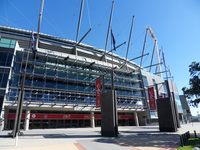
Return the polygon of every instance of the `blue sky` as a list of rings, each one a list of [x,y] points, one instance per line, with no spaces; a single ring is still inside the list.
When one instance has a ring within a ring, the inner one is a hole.
[[[200,61],[200,0],[169,0],[165,1],[157,0],[116,0],[115,2],[112,26],[117,45],[128,40],[128,36],[130,28],[131,19],[134,14],[135,18],[131,43],[128,58],[133,58],[140,55],[146,27],[151,26],[157,38],[158,42],[159,48],[163,47],[167,64],[170,68],[180,93],[182,93],[181,88],[188,85],[189,79],[189,74],[188,67],[192,61]],[[75,40],[80,4],[80,0],[61,0],[57,1],[53,0],[45,0],[43,19],[41,27],[41,32],[48,34],[73,40]],[[85,6],[83,12],[83,16],[80,33],[80,37],[92,26],[92,31],[83,42],[98,48],[104,48],[109,15],[111,6],[112,0],[85,0]],[[0,25],[4,25],[8,26],[36,31],[37,27],[37,22],[40,5],[40,0],[1,0],[0,5]],[[118,49],[116,53],[124,57],[125,57],[126,45]],[[152,42],[150,38],[147,38],[147,45],[146,52],[152,51]],[[194,115],[197,111],[197,109],[192,109]],[[144,58],[144,62],[148,64],[148,60]],[[107,49],[111,49],[109,45]]]

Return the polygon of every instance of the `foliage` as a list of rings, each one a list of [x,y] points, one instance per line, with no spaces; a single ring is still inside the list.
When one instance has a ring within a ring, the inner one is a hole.
[[[176,149],[179,150],[194,150],[192,149],[196,146],[199,147],[200,145],[200,139],[198,138],[190,138],[186,144],[186,146],[181,147],[181,146]]]
[[[185,96],[190,100],[191,105],[195,106],[197,107],[200,102],[200,62],[192,62],[190,66],[189,65],[190,78],[189,83],[190,87],[188,88],[185,87],[181,89],[183,90]]]
[[[185,146],[181,147],[181,146],[176,149],[179,150],[193,150],[193,146],[189,145],[191,146]]]

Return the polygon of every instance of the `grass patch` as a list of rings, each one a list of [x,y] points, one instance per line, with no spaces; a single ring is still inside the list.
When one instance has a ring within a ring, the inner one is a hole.
[[[193,146],[185,146],[181,147],[181,146],[176,149],[178,150],[191,150],[195,147]]]
[[[187,144],[186,142],[186,146],[181,147],[180,145],[177,149],[178,150],[191,150],[195,147],[194,146],[200,147],[200,138],[189,138]]]

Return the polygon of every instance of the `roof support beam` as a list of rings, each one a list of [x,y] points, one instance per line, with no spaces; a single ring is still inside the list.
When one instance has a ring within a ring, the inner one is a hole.
[[[103,54],[100,58],[101,61],[104,57],[104,56],[108,54],[114,50],[115,50],[122,46],[127,43],[126,42],[126,41],[122,43],[115,47],[115,49],[114,48],[107,52]]]
[[[144,67],[142,68],[149,68],[155,66],[161,65],[162,63],[163,62],[151,65]]]

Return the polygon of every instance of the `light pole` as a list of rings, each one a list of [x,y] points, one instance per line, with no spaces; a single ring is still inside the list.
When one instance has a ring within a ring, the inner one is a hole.
[[[30,47],[28,50],[27,48],[27,52],[25,60],[25,66],[21,73],[22,74],[22,78],[21,82],[20,89],[18,97],[18,101],[16,113],[15,122],[13,132],[13,138],[17,137],[16,138],[16,140],[17,140],[20,129],[21,119],[22,112],[23,108],[24,94],[24,89],[26,77],[27,68],[28,60],[30,52]],[[26,49],[24,49],[24,54],[26,50]],[[23,64],[23,60],[22,58],[22,62]]]

